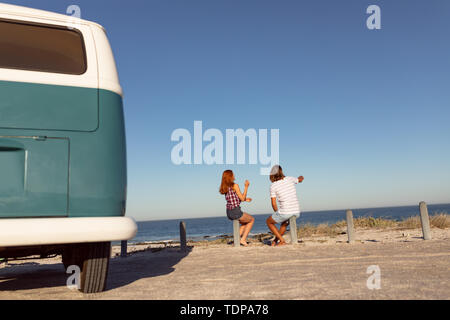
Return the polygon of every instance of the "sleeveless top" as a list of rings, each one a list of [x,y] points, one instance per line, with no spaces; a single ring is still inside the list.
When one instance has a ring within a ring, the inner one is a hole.
[[[236,193],[232,188],[233,187],[229,187],[229,189],[227,193],[225,194],[225,198],[227,202],[226,207],[228,209],[233,209],[240,205],[241,201]]]

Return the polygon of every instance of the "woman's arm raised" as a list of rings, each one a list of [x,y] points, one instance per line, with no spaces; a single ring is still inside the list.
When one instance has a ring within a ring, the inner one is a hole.
[[[243,195],[241,192],[238,184],[234,184],[233,188],[241,201],[247,201],[247,198],[246,198],[249,185],[249,181],[247,179],[245,182],[245,187]]]

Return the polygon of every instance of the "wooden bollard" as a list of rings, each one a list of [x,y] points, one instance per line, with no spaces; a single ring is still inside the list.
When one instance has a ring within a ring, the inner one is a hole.
[[[122,240],[121,243],[121,255],[119,256],[123,257],[127,257],[127,242],[126,240]]]
[[[423,201],[419,203],[420,215],[421,223],[422,227],[423,235],[424,240],[431,240],[431,235],[429,218],[427,206],[425,202]]]
[[[180,250],[182,251],[186,251],[186,226],[184,221],[180,222]]]
[[[290,229],[291,243],[293,245],[298,244],[297,229],[296,221],[297,217],[296,216],[292,216],[289,220]]]
[[[233,220],[233,235],[234,247],[240,247],[240,227],[239,222],[236,218],[236,220]]]
[[[354,243],[354,230],[353,219],[353,215],[351,210],[347,210],[346,212],[347,228],[348,239],[348,243]]]

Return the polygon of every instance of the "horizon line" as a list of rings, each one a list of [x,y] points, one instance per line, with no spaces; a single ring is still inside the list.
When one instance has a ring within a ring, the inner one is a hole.
[[[390,208],[407,207],[411,207],[416,206],[416,204],[412,205],[395,205],[391,206],[371,207],[349,208],[341,209],[343,208],[337,209],[328,209],[308,211],[301,211],[300,215],[303,213],[325,212],[328,211],[339,211],[354,210],[375,209]],[[191,217],[185,217],[165,219],[143,220],[136,220],[136,222],[145,222],[162,221],[166,221],[186,219],[198,219],[213,218],[222,217],[222,215],[216,215],[218,216],[213,216]],[[427,203],[427,206],[432,205],[450,205],[450,202],[446,203]],[[259,213],[257,214],[251,214],[254,216],[272,214],[270,213]],[[224,218],[227,215],[223,215]],[[417,204],[418,207],[420,205],[418,204]]]

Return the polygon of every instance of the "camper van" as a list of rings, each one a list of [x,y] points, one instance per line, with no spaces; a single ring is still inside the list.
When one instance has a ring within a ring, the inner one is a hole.
[[[87,293],[99,292],[105,289],[112,241],[128,240],[135,236],[138,227],[133,219],[125,216],[127,175],[126,168],[126,151],[122,93],[112,51],[103,27],[95,23],[59,14],[12,5],[0,4],[0,258],[12,260],[37,255],[43,258],[61,254],[64,267],[79,266],[80,291]]]

